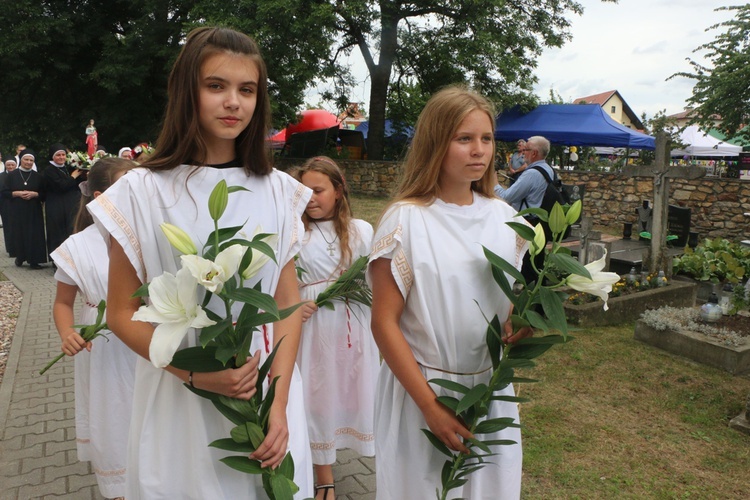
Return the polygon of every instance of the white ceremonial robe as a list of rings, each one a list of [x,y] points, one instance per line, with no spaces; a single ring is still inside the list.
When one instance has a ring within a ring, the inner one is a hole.
[[[224,179],[229,186],[242,186],[248,190],[230,194],[227,208],[218,227],[244,226],[243,233],[249,239],[259,225],[264,233],[279,234],[275,250],[277,264],[269,260],[246,286],[252,286],[261,280],[263,292],[274,295],[282,268],[299,250],[304,229],[300,218],[311,195],[311,191],[287,175],[275,170],[267,176],[247,175],[242,168],[197,168],[184,165],[171,170],[156,172],[145,169],[133,169],[88,206],[97,224],[121,245],[142,282],[148,282],[166,272],[175,274],[180,267],[179,253],[170,246],[159,225],[165,222],[178,226],[190,235],[198,248],[202,247],[214,226],[208,210],[208,197],[219,181]],[[208,444],[217,439],[229,437],[233,424],[216,410],[210,401],[191,393],[178,378],[139,357],[136,366],[136,376],[129,446],[127,499],[244,499],[265,498],[260,477],[236,471],[221,463],[219,459],[236,453],[210,448]],[[301,488],[295,498],[311,498],[313,489],[312,469],[300,376],[296,366],[290,385],[287,413],[289,436],[289,447],[295,462],[295,483]],[[262,351],[262,362],[273,347],[273,325],[268,324],[264,333],[255,332],[250,352]],[[198,345],[198,332],[191,328],[179,348]],[[241,303],[232,314],[239,314]]]
[[[132,403],[136,354],[111,332],[103,330],[107,337],[94,339],[91,352],[84,350],[74,356],[75,368],[75,387],[76,440],[79,460],[90,460],[101,494],[108,499],[125,496],[127,443]],[[81,325],[95,324],[97,314],[97,305],[102,300],[106,300],[108,279],[108,254],[106,242],[96,227],[92,225],[66,239],[51,255],[58,269],[55,278],[59,281],[78,288],[84,301],[78,321]]]
[[[380,258],[391,259],[391,271],[405,302],[399,325],[426,379],[450,379],[469,387],[489,381],[492,365],[485,339],[487,324],[483,314],[491,319],[496,313],[503,322],[507,318],[511,304],[491,276],[491,268],[483,253],[483,245],[520,269],[528,244],[504,223],[514,218],[515,210],[499,199],[488,199],[475,194],[472,205],[462,206],[446,203],[439,199],[427,206],[404,202],[395,204],[383,218],[374,237],[371,261]],[[441,470],[447,458],[432,446],[420,429],[428,428],[422,413],[386,364],[382,363],[376,390],[375,427],[377,498],[385,500],[432,499],[440,485]],[[497,456],[490,458],[491,464],[471,474],[466,486],[451,491],[450,498],[498,500],[519,498],[522,466],[521,434],[519,429],[509,428],[497,433],[482,435],[482,439],[511,439],[519,444],[492,447]],[[517,404],[493,401],[488,418],[511,417],[518,422]],[[436,395],[457,395],[433,384]],[[513,386],[508,386],[501,394],[514,395]],[[454,372],[449,374],[431,368]],[[476,375],[456,375],[480,372]]]
[[[349,448],[364,456],[372,456],[374,452],[373,418],[375,385],[379,366],[379,354],[370,329],[371,309],[358,303],[346,304],[336,300],[333,310],[321,307],[303,325],[302,336],[297,361],[302,375],[313,463],[317,465],[326,465],[335,463],[337,449]],[[297,264],[303,271],[300,281],[301,299],[313,301],[346,270],[337,269],[341,256],[340,246],[332,221],[320,221],[309,226]],[[350,247],[352,251],[352,262],[361,256],[369,254],[373,232],[372,225],[356,218],[350,225]]]

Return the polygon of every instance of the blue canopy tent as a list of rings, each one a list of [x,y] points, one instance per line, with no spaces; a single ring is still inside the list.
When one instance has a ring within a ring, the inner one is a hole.
[[[391,119],[385,119],[385,138],[401,138],[406,139],[412,137],[414,131],[412,126],[403,126],[398,129]],[[369,121],[366,121],[359,124],[354,130],[361,131],[366,140],[369,130]]]
[[[495,139],[503,141],[513,141],[538,135],[547,138],[551,143],[572,146],[605,146],[655,150],[655,141],[654,137],[632,130],[612,120],[599,105],[549,104],[540,106],[525,114],[517,106],[502,113],[496,118]]]

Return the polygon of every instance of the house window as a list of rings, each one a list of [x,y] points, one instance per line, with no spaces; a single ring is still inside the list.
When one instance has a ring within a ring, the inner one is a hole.
[[[612,105],[614,106],[611,106],[611,111],[610,111],[613,115],[616,111],[616,106]]]

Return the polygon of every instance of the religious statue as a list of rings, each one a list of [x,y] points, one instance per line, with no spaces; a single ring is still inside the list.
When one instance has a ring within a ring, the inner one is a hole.
[[[93,159],[95,153],[98,145],[98,135],[96,129],[94,125],[94,119],[91,119],[88,125],[85,130],[86,136],[87,151],[89,158]]]

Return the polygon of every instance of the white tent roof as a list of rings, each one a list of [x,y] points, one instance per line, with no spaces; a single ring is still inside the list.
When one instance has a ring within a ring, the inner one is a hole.
[[[696,125],[692,125],[685,128],[681,135],[681,142],[687,145],[684,149],[672,150],[671,156],[681,156],[686,155],[702,157],[713,157],[736,156],[742,151],[742,147],[733,145],[715,138],[700,129]]]

